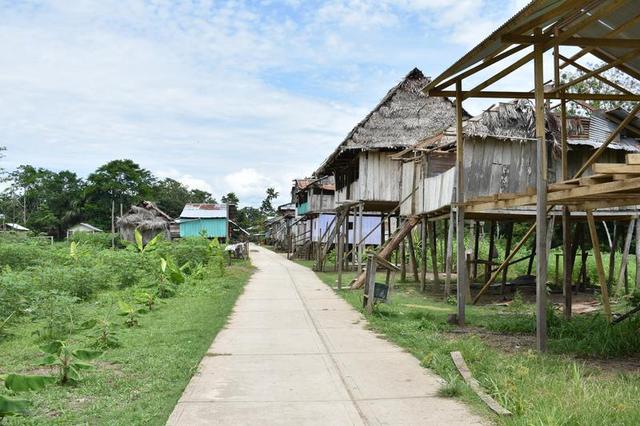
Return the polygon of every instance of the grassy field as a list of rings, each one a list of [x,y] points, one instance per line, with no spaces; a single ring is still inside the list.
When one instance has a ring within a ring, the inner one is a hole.
[[[53,303],[48,311],[40,309],[34,301],[11,322],[0,341],[0,374],[17,373],[35,375],[56,376],[56,370],[51,367],[38,365],[44,354],[41,347],[51,340],[41,335],[49,325],[64,330],[54,339],[61,339],[73,348],[99,349],[104,352],[94,362],[94,368],[81,371],[82,380],[65,385],[51,384],[38,391],[21,393],[16,396],[32,401],[29,416],[5,417],[5,424],[164,424],[185,387],[215,336],[222,327],[251,272],[250,263],[236,260],[232,266],[223,266],[205,239],[177,243],[164,243],[149,253],[142,254],[127,249],[108,254],[107,269],[114,273],[111,256],[123,257],[117,263],[139,262],[135,281],[123,287],[121,275],[84,299],[68,299],[70,294],[59,289],[51,290]],[[189,257],[198,262],[183,269],[184,281],[175,285],[173,294],[160,298],[160,288],[154,280],[161,280],[160,257],[182,263],[179,259]],[[110,335],[118,344],[96,347],[96,338],[104,329],[99,326],[83,331],[81,324],[97,319],[100,324],[108,324]],[[52,247],[25,248],[41,255],[63,258],[69,251],[69,244],[57,244]],[[140,295],[155,296],[151,305],[146,305],[145,312],[122,316],[122,301],[140,311],[150,299],[141,299]],[[84,250],[88,258],[81,261],[89,265],[107,249],[85,246]],[[12,268],[0,275],[0,289],[13,283],[12,275],[19,272]],[[21,270],[22,274],[45,268],[39,260],[33,260],[34,265]],[[129,327],[124,322],[134,319],[137,325]],[[69,271],[77,267],[71,261]]]
[[[500,424],[511,425],[635,425],[640,423],[640,405],[636,402],[640,391],[640,363],[637,357],[640,352],[640,318],[612,327],[608,325],[599,313],[580,316],[567,323],[557,312],[549,317],[550,354],[539,354],[534,349],[534,321],[532,305],[520,300],[510,306],[484,306],[467,308],[469,328],[463,332],[447,323],[447,314],[455,312],[455,307],[438,298],[420,294],[411,282],[396,288],[389,304],[379,305],[376,311],[367,317],[372,329],[382,334],[417,357],[425,367],[431,368],[449,383],[440,391],[443,396],[458,397],[477,406],[483,405],[472,391],[462,382],[451,360],[450,351],[460,350],[474,375],[491,395],[514,414],[508,418],[497,418],[483,407],[488,417]],[[361,292],[345,290],[338,293],[356,308],[361,309]],[[317,274],[328,285],[335,286],[336,273],[327,272]],[[351,279],[352,274],[345,274],[345,283]],[[302,261],[307,267],[312,263]]]

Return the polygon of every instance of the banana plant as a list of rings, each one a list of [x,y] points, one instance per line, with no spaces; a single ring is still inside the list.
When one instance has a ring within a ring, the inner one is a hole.
[[[118,315],[125,317],[125,325],[128,327],[135,327],[139,325],[139,320],[140,314],[146,312],[145,308],[137,306],[127,303],[123,301],[119,301],[118,304],[120,311]]]
[[[113,323],[106,319],[97,320],[95,330],[93,333],[94,342],[90,345],[95,348],[105,349],[119,347],[120,343],[118,336]]]
[[[171,259],[160,258],[160,266],[161,274],[157,289],[158,297],[163,298],[171,297],[175,295],[177,286],[184,283],[186,279],[183,269],[189,265],[185,264],[182,268],[178,267]]]
[[[157,301],[156,295],[150,292],[141,291],[136,293],[135,298],[137,302],[143,305],[150,311],[152,311],[157,308],[158,304],[158,299]]]
[[[10,374],[5,376],[0,376],[0,381],[4,381],[4,387],[9,391],[13,393],[29,391],[35,391],[44,388],[47,384],[55,382],[55,378],[48,376]],[[0,394],[0,422],[6,416],[28,415],[31,404],[29,400],[17,398],[7,395]]]
[[[40,347],[45,354],[44,358],[41,360],[40,365],[53,366],[58,369],[58,382],[61,384],[74,383],[82,380],[81,370],[90,369],[94,367],[90,362],[101,356],[103,352],[99,351],[84,349],[72,349],[67,342],[56,340]]]
[[[158,234],[150,240],[145,244],[144,243],[142,234],[139,229],[135,229],[134,234],[135,241],[137,249],[139,253],[144,254],[155,249],[157,245],[162,238],[162,234]]]

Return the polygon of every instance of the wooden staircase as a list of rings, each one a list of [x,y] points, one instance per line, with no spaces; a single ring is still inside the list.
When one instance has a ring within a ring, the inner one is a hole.
[[[420,216],[409,216],[402,226],[396,229],[396,230],[385,243],[376,250],[377,255],[385,260],[388,260],[393,251],[398,247],[403,240],[420,221]],[[362,271],[350,284],[350,289],[358,289],[364,286],[366,271]]]

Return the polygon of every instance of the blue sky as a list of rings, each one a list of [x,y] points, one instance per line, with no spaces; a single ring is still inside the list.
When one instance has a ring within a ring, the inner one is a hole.
[[[436,75],[471,48],[525,4],[525,0],[416,0],[248,1],[0,0],[0,144],[8,148],[2,166],[9,169],[25,163],[57,170],[70,169],[84,176],[111,159],[130,158],[159,176],[173,177],[192,187],[208,190],[217,196],[234,190],[244,204],[258,204],[267,186],[274,186],[282,193],[279,202],[286,201],[292,178],[310,174],[378,100],[414,66],[428,75]],[[473,113],[479,112],[482,104],[464,105]]]

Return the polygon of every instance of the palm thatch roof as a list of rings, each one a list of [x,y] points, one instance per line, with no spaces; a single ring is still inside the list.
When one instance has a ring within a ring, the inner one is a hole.
[[[535,112],[533,103],[529,100],[516,100],[509,102],[504,102],[496,104],[480,114],[463,122],[463,130],[465,137],[479,138],[484,140],[489,138],[516,141],[535,141]],[[584,145],[596,148],[600,147],[612,131],[617,127],[616,123],[608,119],[605,112],[600,111],[593,111],[589,117],[567,117],[568,145]],[[452,126],[430,138],[425,138],[412,148],[432,150],[455,145],[457,140],[456,129]],[[551,110],[545,109],[546,142],[553,144],[554,148],[558,148],[560,144],[560,117]],[[640,152],[640,143],[632,138],[623,135],[608,145],[609,149]],[[405,150],[401,154],[412,150]]]
[[[422,92],[422,88],[431,80],[415,67],[404,79],[390,90],[377,105],[361,122],[357,124],[329,157],[323,163],[314,174],[318,176],[324,175],[336,168],[336,162],[345,152],[352,151],[377,150],[398,150],[414,145],[417,141],[434,134],[451,125],[455,119],[455,107],[451,101],[446,98],[434,97],[428,97]]]
[[[169,224],[173,219],[161,210],[152,202],[145,201],[137,205],[133,205],[126,214],[118,218],[116,223],[119,228],[135,228],[142,231],[161,230],[168,229]]]

